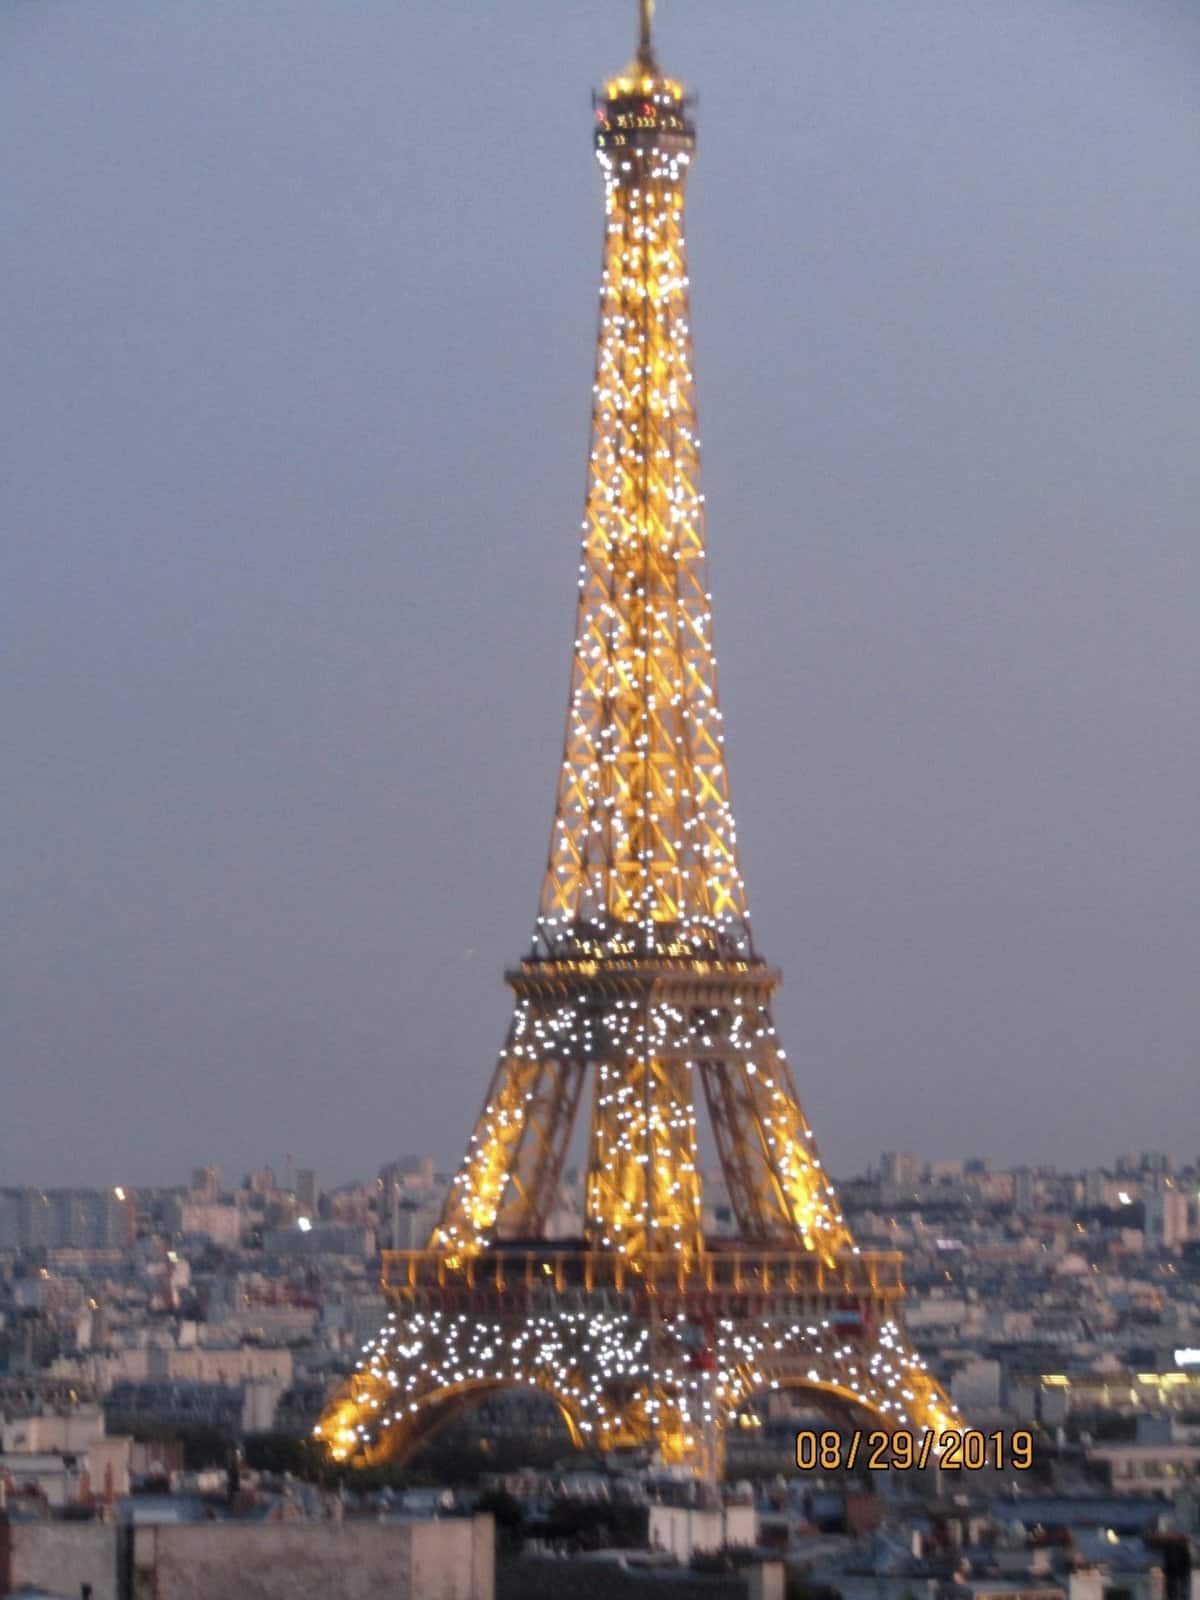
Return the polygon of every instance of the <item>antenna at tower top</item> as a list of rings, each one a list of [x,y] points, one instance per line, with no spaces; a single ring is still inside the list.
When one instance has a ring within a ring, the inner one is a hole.
[[[657,64],[654,53],[652,38],[655,4],[655,0],[639,0],[639,37],[636,61],[644,71],[657,72]]]

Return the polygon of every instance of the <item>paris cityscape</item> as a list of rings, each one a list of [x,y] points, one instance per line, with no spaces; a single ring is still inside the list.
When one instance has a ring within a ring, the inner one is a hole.
[[[451,1176],[426,1155],[404,1155],[359,1181],[331,1186],[290,1160],[229,1179],[211,1165],[161,1189],[7,1189],[0,1196],[3,1467],[10,1506],[38,1495],[48,1516],[108,1498],[190,1523],[207,1501],[228,1507],[230,1448],[238,1442],[241,1514],[328,1526],[335,1517],[418,1518],[494,1506],[507,1544],[538,1552],[575,1547],[599,1563],[616,1548],[635,1564],[654,1526],[659,1560],[685,1555],[685,1505],[696,1528],[696,1593],[736,1593],[719,1568],[710,1525],[723,1516],[734,1537],[717,1541],[783,1557],[809,1589],[861,1596],[935,1592],[972,1544],[989,1549],[990,1566],[969,1579],[974,1594],[1124,1591],[1149,1598],[1163,1590],[1163,1548],[1141,1535],[1168,1514],[1185,1534],[1194,1523],[1200,1450],[1200,1159],[1185,1163],[1160,1152],[1126,1152],[1085,1171],[992,1167],[983,1159],[932,1161],[894,1150],[836,1184],[860,1244],[905,1252],[908,1332],[971,1424],[985,1432],[1031,1430],[1036,1445],[1032,1470],[952,1483],[874,1485],[862,1474],[800,1475],[795,1466],[796,1431],[823,1424],[798,1394],[757,1396],[738,1413],[727,1444],[727,1503],[716,1510],[680,1479],[574,1461],[556,1408],[528,1391],[497,1395],[434,1444],[422,1471],[372,1474],[362,1494],[312,1475],[303,1442],[331,1393],[388,1313],[379,1284],[379,1251],[420,1248],[442,1212]],[[706,1236],[732,1237],[737,1225],[719,1173],[705,1173]],[[583,1195],[578,1172],[568,1172],[549,1234],[566,1240],[580,1234]],[[1012,1531],[1024,1522],[1041,1530],[1034,1543]]]
[[[350,20],[317,0],[164,16],[133,0],[85,38],[66,11],[18,7],[2,24],[28,72],[1,124],[22,155],[4,181],[22,221],[11,305],[14,617],[7,1053],[0,1128],[0,1600],[542,1600],[691,1595],[750,1600],[1200,1600],[1200,1148],[1195,971],[1196,456],[1194,74],[1200,27],[1190,8],[1024,1],[1011,19],[971,0],[876,8],[622,4],[398,16],[371,0]]]

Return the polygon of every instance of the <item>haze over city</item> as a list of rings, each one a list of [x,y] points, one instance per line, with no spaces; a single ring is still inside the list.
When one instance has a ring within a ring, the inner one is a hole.
[[[107,11],[13,3],[0,16],[0,198],[6,229],[3,669],[6,1076],[0,1166],[6,1184],[165,1183],[207,1160],[240,1172],[291,1151],[334,1181],[412,1148],[458,1159],[511,1010],[500,973],[526,949],[545,860],[567,685],[602,231],[588,92],[629,53],[629,9],[598,1],[415,8],[261,0],[172,9],[131,0]],[[1084,1166],[1125,1148],[1197,1152],[1197,602],[1200,15],[1188,4],[925,1],[904,6],[677,1],[660,7],[660,56],[701,95],[688,235],[716,633],[739,840],[760,950],[786,974],[777,1014],[805,1107],[833,1171],[859,1168],[882,1148]]]

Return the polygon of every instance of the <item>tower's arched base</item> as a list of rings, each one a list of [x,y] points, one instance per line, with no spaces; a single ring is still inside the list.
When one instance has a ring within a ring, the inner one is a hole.
[[[553,1400],[571,1445],[578,1449],[587,1448],[575,1414],[563,1400],[536,1381],[466,1381],[424,1391],[419,1401],[392,1414],[387,1426],[381,1425],[376,1441],[352,1450],[348,1459],[365,1467],[388,1462],[403,1465],[489,1395],[504,1391],[524,1390],[546,1393]],[[343,1415],[364,1410],[363,1404],[353,1402],[348,1391],[335,1404],[343,1409]],[[356,1396],[364,1396],[360,1378],[353,1386]],[[333,1454],[337,1458],[342,1454],[335,1447]]]
[[[688,1264],[670,1261],[670,1272],[620,1270],[625,1264],[585,1252],[553,1252],[523,1252],[448,1267],[444,1257],[417,1252],[388,1258],[396,1310],[324,1415],[318,1430],[335,1460],[366,1464],[407,1460],[443,1421],[484,1393],[503,1388],[533,1388],[555,1400],[576,1446],[603,1451],[644,1448],[668,1465],[685,1466],[706,1477],[720,1474],[724,1429],[754,1393],[799,1388],[871,1417],[885,1428],[933,1429],[937,1434],[960,1426],[954,1408],[904,1340],[894,1305],[901,1288],[884,1270],[895,1258],[849,1255],[831,1269],[806,1252],[731,1253]],[[426,1265],[441,1281],[422,1282]]]

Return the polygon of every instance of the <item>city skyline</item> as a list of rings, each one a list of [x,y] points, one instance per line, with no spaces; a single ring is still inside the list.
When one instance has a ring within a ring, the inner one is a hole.
[[[32,226],[21,244],[23,330],[75,306],[55,341],[18,342],[18,516],[11,706],[21,738],[9,829],[16,936],[6,974],[16,1070],[0,1179],[85,1182],[97,1163],[192,1165],[210,1148],[288,1144],[336,1170],[390,1117],[384,1147],[453,1149],[486,1081],[506,1003],[499,980],[530,927],[549,818],[584,422],[573,403],[591,332],[595,237],[585,95],[611,37],[607,11],[586,8],[546,42],[530,5],[503,25],[547,103],[506,102],[481,139],[420,98],[398,106],[372,54],[408,45],[432,84],[488,47],[488,19],[401,22],[372,7],[340,33],[322,11],[275,56],[280,12],[263,0],[250,22],[108,24],[81,55],[69,22],[24,16],[7,24],[50,70],[45,104],[16,97],[22,132],[54,133],[13,184]],[[1191,262],[1200,246],[1179,139],[1188,103],[1179,49],[1200,35],[1180,7],[1082,20],[1053,5],[1025,8],[1042,55],[1016,29],[969,5],[923,55],[913,20],[796,18],[762,7],[771,57],[803,64],[728,68],[716,10],[663,21],[673,64],[701,90],[706,122],[693,198],[692,257],[717,627],[743,855],[758,941],[791,979],[779,1007],[801,1094],[835,1172],[881,1147],[966,1146],[997,1161],[1024,1147],[1034,1164],[1076,1149],[1152,1146],[1167,1119],[1196,1148],[1193,840],[1196,551],[1190,543]],[[177,94],[147,186],[125,189],[132,131],[111,94],[130,75],[142,94]],[[523,158],[539,164],[544,218],[495,169]],[[1173,252],[1139,247],[1149,171]],[[49,127],[77,72],[92,84],[90,120]],[[289,185],[276,184],[281,106],[303,146]],[[910,185],[887,162],[889,125],[912,166]],[[957,163],[934,138],[946,125],[964,135]],[[328,116],[322,143],[306,115],[315,91]],[[795,76],[813,108],[795,139]],[[737,134],[777,162],[748,168]],[[119,260],[140,263],[127,286],[105,274]],[[542,227],[556,248],[531,274]]]
[[[197,1159],[161,1181],[140,1180],[135,1173],[110,1174],[97,1182],[0,1182],[0,1192],[26,1190],[46,1192],[115,1193],[118,1199],[173,1189],[195,1189],[197,1174],[211,1173],[213,1194],[234,1194],[260,1185],[270,1173],[276,1193],[299,1197],[305,1178],[324,1196],[371,1186],[383,1172],[403,1161],[428,1162],[434,1178],[444,1186],[452,1179],[461,1155],[391,1151],[353,1173],[327,1170],[311,1156],[261,1154],[249,1166]],[[1200,1171],[1200,1153],[1158,1149],[1111,1152],[1080,1164],[1042,1163],[1021,1159],[1002,1163],[980,1155],[898,1149],[877,1150],[860,1168],[830,1169],[834,1182],[853,1183],[881,1176],[891,1158],[944,1177],[958,1168],[970,1176],[977,1167],[990,1176],[1027,1172],[1068,1179],[1099,1173],[1115,1182],[1122,1177],[1149,1178],[1158,1175],[1173,1179],[1182,1173]],[[564,1182],[577,1192],[581,1188],[583,1167],[574,1161],[564,1171]],[[710,1154],[704,1165],[705,1181],[720,1186],[720,1169]],[[1167,1165],[1159,1175],[1153,1164],[1165,1158]]]

